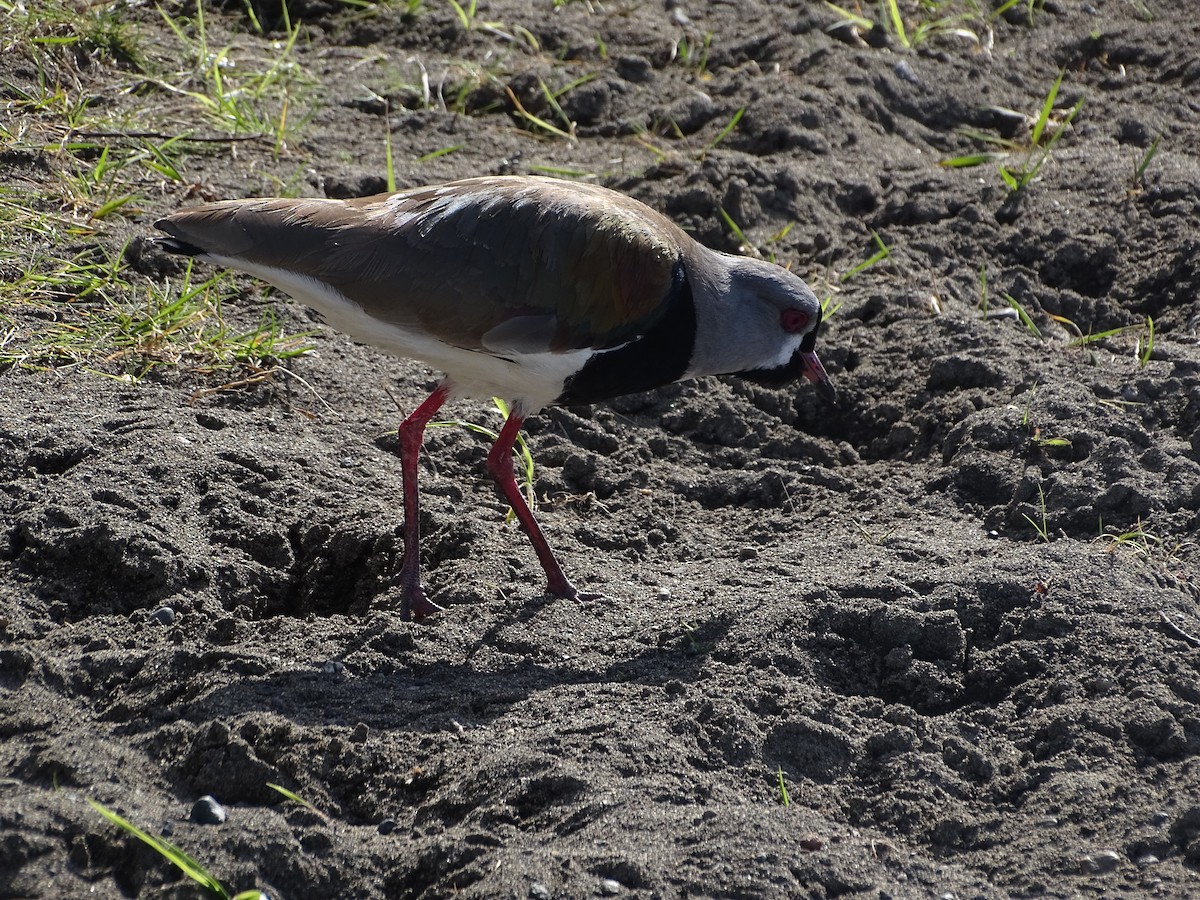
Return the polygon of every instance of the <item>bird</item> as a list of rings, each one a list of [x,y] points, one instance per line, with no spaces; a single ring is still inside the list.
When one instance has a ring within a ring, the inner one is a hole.
[[[544,570],[549,595],[574,599],[582,596],[565,574],[515,481],[511,453],[524,420],[551,405],[589,405],[706,375],[730,375],[776,387],[804,377],[831,403],[837,393],[814,348],[822,319],[822,304],[799,276],[773,262],[711,250],[648,205],[609,188],[536,176],[511,175],[475,177],[356,199],[237,199],[180,209],[155,222],[159,249],[254,275],[316,311],[334,330],[395,355],[423,362],[445,375],[430,395],[402,420],[398,432],[404,515],[403,556],[398,577],[401,619],[419,620],[441,611],[420,582],[418,460],[425,428],[447,400],[464,396],[506,399],[510,411],[487,456],[486,468],[514,512]]]

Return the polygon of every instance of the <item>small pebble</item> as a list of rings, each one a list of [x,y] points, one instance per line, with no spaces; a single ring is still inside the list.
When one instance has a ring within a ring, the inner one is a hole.
[[[1086,872],[1094,874],[1112,871],[1121,861],[1121,855],[1112,850],[1104,850],[1092,855],[1082,857],[1078,862],[1080,870]]]
[[[907,61],[902,60],[894,65],[894,70],[897,76],[904,80],[914,84],[919,83],[919,78],[911,66]]]
[[[549,889],[541,882],[532,882],[529,888],[529,896],[535,900],[550,900],[552,895]]]
[[[749,546],[745,546],[738,549],[737,556],[739,561],[749,561],[757,558],[759,554],[757,548]]]
[[[350,742],[358,744],[364,743],[368,739],[369,733],[369,727],[364,723],[360,722],[355,727],[349,736]]]
[[[152,621],[162,625],[170,625],[174,623],[176,619],[176,613],[170,606],[162,606],[153,612],[151,616]]]
[[[1136,865],[1143,868],[1159,863],[1160,859],[1152,853],[1147,853],[1138,857],[1135,861]]]
[[[1171,821],[1171,816],[1167,811],[1159,810],[1154,813],[1150,820],[1152,825],[1157,826],[1165,825]]]
[[[343,663],[337,660],[328,660],[322,664],[322,673],[329,675],[343,674],[345,668]]]
[[[216,825],[223,824],[227,819],[227,813],[223,806],[214,798],[210,795],[205,795],[198,799],[191,808],[190,817],[191,821],[199,824]]]
[[[623,888],[622,884],[618,880],[607,878],[601,880],[599,885],[600,891],[603,895],[612,896],[619,894]]]
[[[397,822],[391,818],[384,818],[377,826],[377,832],[382,835],[386,835],[391,833],[397,828]]]

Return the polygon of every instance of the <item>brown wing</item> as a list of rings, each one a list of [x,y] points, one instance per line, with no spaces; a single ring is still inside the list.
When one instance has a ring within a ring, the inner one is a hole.
[[[607,189],[537,178],[511,177],[473,179],[353,201],[309,200],[231,201],[183,211],[158,223],[167,233],[215,254],[299,272],[337,288],[375,318],[401,326],[418,327],[453,345],[469,348],[511,347],[525,352],[613,346],[635,337],[658,320],[687,236],[670,221],[639,202]]]

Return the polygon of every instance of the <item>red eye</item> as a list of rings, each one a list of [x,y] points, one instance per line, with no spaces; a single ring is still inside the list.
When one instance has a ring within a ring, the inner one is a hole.
[[[797,333],[802,331],[807,325],[809,321],[809,315],[801,310],[793,308],[783,310],[781,314],[781,325],[784,330],[789,333]]]

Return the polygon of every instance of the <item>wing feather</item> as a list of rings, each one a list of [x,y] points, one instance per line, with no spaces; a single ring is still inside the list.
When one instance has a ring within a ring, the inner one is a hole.
[[[286,268],[324,282],[357,303],[372,317],[401,327],[418,327],[445,342],[469,349],[485,349],[485,334],[508,345],[556,351],[617,346],[648,330],[662,315],[674,268],[689,238],[669,220],[637,201],[607,189],[538,178],[515,177],[471,179],[359,200],[283,200],[231,201],[179,212],[158,224],[172,236],[217,254],[265,266]]]

